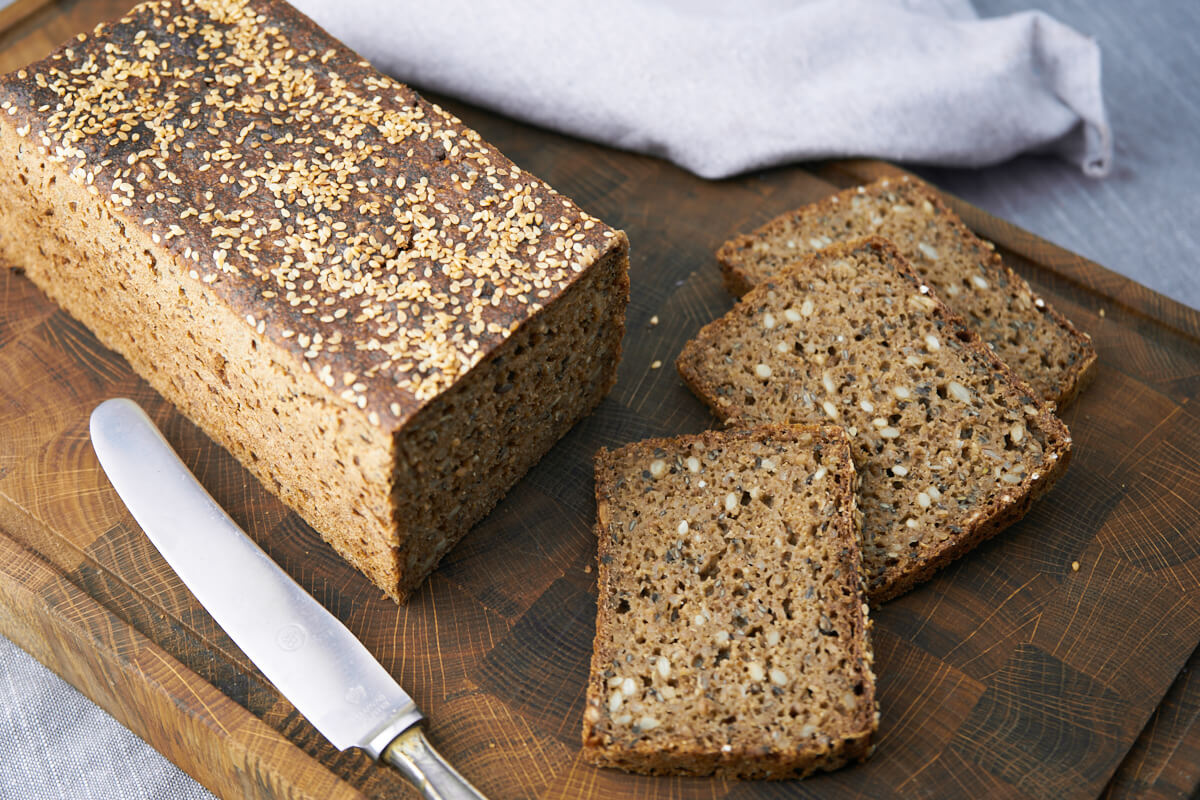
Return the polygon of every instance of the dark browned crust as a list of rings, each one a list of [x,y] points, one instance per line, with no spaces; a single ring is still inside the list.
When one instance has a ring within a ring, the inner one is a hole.
[[[708,431],[696,435],[644,440],[624,446],[620,451],[640,453],[649,459],[657,448],[669,448],[688,441],[701,441],[710,446],[726,446],[740,439],[794,438],[806,432],[837,453],[844,492],[834,499],[840,509],[834,526],[838,539],[845,544],[838,552],[845,575],[855,576],[852,595],[841,609],[848,615],[853,632],[853,658],[864,674],[864,701],[856,715],[855,732],[824,745],[815,740],[810,747],[783,750],[735,748],[725,753],[694,740],[675,741],[670,752],[644,741],[626,742],[606,741],[589,720],[585,709],[602,707],[606,689],[602,672],[613,656],[604,646],[603,631],[618,624],[615,618],[616,602],[605,591],[612,577],[608,536],[609,500],[619,477],[614,465],[614,452],[601,447],[595,456],[596,527],[599,595],[596,628],[582,731],[584,759],[595,766],[613,767],[642,774],[703,776],[712,775],[735,779],[799,779],[820,771],[831,771],[851,762],[865,760],[873,751],[872,739],[878,727],[870,631],[873,625],[867,613],[866,586],[863,577],[856,489],[858,478],[853,465],[850,442],[843,428],[827,425],[768,425],[742,430]]]
[[[215,11],[210,15],[194,0],[184,0],[159,15],[159,2],[142,3],[81,41],[71,40],[41,61],[0,78],[0,103],[5,103],[6,136],[20,129],[31,146],[45,147],[48,119],[64,100],[35,76],[69,74],[93,58],[103,67],[111,50],[135,55],[146,39],[154,38],[162,51],[154,69],[159,77],[174,69],[196,70],[184,79],[128,78],[127,95],[146,90],[155,103],[172,102],[179,111],[180,140],[161,165],[139,156],[153,134],[134,121],[121,136],[116,128],[103,128],[72,142],[89,170],[110,161],[94,182],[104,196],[119,170],[127,169],[136,188],[130,205],[109,204],[122,222],[162,236],[161,248],[183,261],[186,254],[198,254],[196,286],[207,273],[216,276],[205,288],[243,317],[265,324],[261,333],[303,365],[312,346],[282,331],[320,332],[326,343],[339,337],[348,342],[361,338],[362,325],[354,323],[362,297],[325,293],[335,302],[320,305],[318,314],[301,313],[308,305],[282,302],[283,291],[273,280],[251,274],[257,263],[267,270],[281,263],[288,250],[273,244],[281,234],[269,231],[255,237],[254,263],[234,252],[227,260],[237,273],[213,268],[213,225],[179,213],[186,209],[252,212],[253,228],[278,216],[274,195],[263,187],[243,197],[251,182],[240,175],[247,170],[263,169],[292,150],[303,151],[311,164],[326,163],[316,147],[326,147],[330,161],[357,148],[381,146],[378,156],[355,163],[355,181],[378,182],[334,210],[330,217],[347,224],[347,231],[392,241],[385,229],[398,223],[392,214],[357,213],[357,207],[378,201],[385,210],[424,179],[442,193],[419,213],[441,218],[432,203],[458,201],[451,212],[496,208],[494,187],[484,178],[468,184],[461,179],[470,168],[483,173],[484,160],[466,158],[479,153],[506,187],[525,185],[543,220],[528,227],[541,243],[561,237],[579,243],[586,264],[618,246],[612,229],[591,218],[546,184],[520,169],[455,117],[379,71],[283,0],[248,0],[266,40],[283,42],[294,53],[287,64],[308,70],[320,92],[379,98],[378,108],[420,118],[430,126],[429,136],[408,136],[395,145],[376,127],[366,124],[345,149],[322,137],[338,111],[317,109],[315,124],[298,97],[286,105],[267,84],[270,75],[249,86],[239,63],[223,63],[190,24],[164,25],[161,18],[195,19],[221,32],[235,29]],[[363,411],[376,414],[385,430],[397,430],[427,399],[401,387],[411,378],[436,379],[439,370],[405,361],[389,364],[382,349],[361,349],[325,344],[318,357],[307,359],[314,371],[326,367],[337,377],[335,395],[343,391],[341,375],[352,374],[365,386]],[[501,293],[499,304],[481,309],[483,320],[496,326],[475,335],[467,331],[465,318],[453,324],[451,334],[473,337],[482,356],[494,350],[530,313],[530,302],[547,305],[579,276],[570,269],[553,283],[549,296],[520,298]],[[433,295],[453,296],[451,273],[424,256],[412,259],[407,274],[429,283]],[[214,91],[235,102],[250,94],[276,103],[274,110],[216,106],[208,99]],[[223,149],[236,153],[230,174],[243,182],[220,183],[211,155]],[[477,248],[480,239],[469,240],[453,225],[438,225],[441,244]],[[95,72],[71,76],[71,96],[88,91],[98,80]],[[418,301],[406,315],[411,320],[438,313],[438,307]],[[313,216],[331,210],[311,201],[298,209]],[[211,79],[218,74],[239,82],[229,91]],[[386,181],[403,175],[405,190],[388,188]],[[322,322],[313,318],[341,311],[347,316]],[[307,145],[287,141],[289,137],[314,137]],[[299,189],[293,189],[291,202],[304,199]],[[164,198],[146,202],[152,192],[161,192]],[[316,276],[305,270],[296,283]],[[334,88],[334,75],[346,88]],[[170,224],[183,232],[170,236]],[[242,4],[218,0],[217,6]],[[561,220],[565,229],[550,231]],[[400,248],[397,259],[412,251]]]
[[[921,279],[891,242],[879,236],[834,244],[819,252],[799,259],[779,274],[785,276],[802,272],[818,259],[835,258],[868,247],[893,262],[897,273],[919,290],[923,288],[935,305],[933,313],[942,319],[971,356],[987,365],[998,377],[1004,392],[1018,401],[1032,403],[1039,409],[1028,427],[1039,429],[1046,437],[1046,461],[1037,472],[1029,474],[1009,492],[983,506],[983,515],[976,525],[946,540],[940,548],[917,559],[906,562],[904,570],[891,570],[867,586],[871,602],[884,602],[905,593],[972,549],[1023,517],[1034,500],[1046,493],[1065,472],[1071,453],[1071,438],[1065,426],[1027,384],[1020,380],[971,329],[963,318],[951,310]],[[727,315],[706,325],[695,337],[687,342],[676,362],[678,372],[689,387],[722,422],[735,428],[747,410],[735,401],[723,406],[717,400],[716,388],[705,379],[699,368],[707,356],[707,341],[722,338],[729,319],[741,308],[756,305],[774,287],[774,281],[768,280],[749,291]]]
[[[628,289],[628,240],[519,168],[451,115],[378,72],[282,0],[185,0],[140,5],[119,20],[77,38],[34,65],[0,78],[0,217],[6,224],[0,251],[240,462],[388,595],[402,601],[450,549],[579,418],[593,409],[615,381]],[[421,444],[443,432],[439,462]],[[391,345],[403,341],[427,345],[426,357]],[[406,513],[429,497],[435,500],[423,515]],[[297,248],[314,247],[312,261],[296,260]],[[283,169],[275,183],[251,173]],[[524,426],[537,427],[535,436],[512,434]]]
[[[1029,284],[1006,264],[991,244],[977,236],[945,202],[938,191],[923,181],[905,175],[899,177],[885,178],[862,187],[853,187],[806,206],[782,214],[747,234],[741,234],[725,242],[716,252],[725,288],[736,297],[741,297],[752,289],[763,278],[748,266],[753,260],[749,254],[755,242],[771,236],[773,231],[806,217],[819,217],[831,213],[840,205],[844,206],[861,188],[871,195],[887,183],[914,193],[935,206],[941,219],[954,229],[972,251],[981,254],[991,268],[1000,271],[1006,276],[1009,286],[1025,290],[1036,296]],[[1071,322],[1048,303],[1043,302],[1038,311],[1052,319],[1055,325],[1064,331],[1073,345],[1076,360],[1063,375],[1052,394],[1041,398],[1064,409],[1093,378],[1098,357],[1090,336],[1078,330]]]
[[[734,258],[734,254],[743,249],[751,247],[754,241],[754,236],[766,232],[772,224],[778,222],[778,218],[770,223],[761,227],[752,234],[740,234],[724,243],[717,251],[716,256],[721,270],[723,287],[733,296],[740,299],[756,285],[751,279],[747,271],[742,268],[740,262]]]

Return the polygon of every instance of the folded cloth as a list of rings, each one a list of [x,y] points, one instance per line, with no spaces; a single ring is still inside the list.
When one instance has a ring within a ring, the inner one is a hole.
[[[733,3],[710,0],[591,0],[478,2],[474,0],[293,0],[297,6],[380,68],[415,87],[449,95],[531,123],[609,145],[666,158],[705,178],[718,178],[792,161],[845,156],[869,156],[925,164],[984,167],[1029,150],[1056,153],[1095,177],[1107,174],[1113,152],[1101,90],[1098,44],[1043,13],[1025,12],[1001,18],[979,20],[968,0],[742,0]]]

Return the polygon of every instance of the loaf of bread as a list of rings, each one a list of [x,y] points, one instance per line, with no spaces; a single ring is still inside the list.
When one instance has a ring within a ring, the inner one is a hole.
[[[401,600],[419,584],[440,558],[576,420],[591,410],[614,383],[628,291],[626,239],[508,160],[453,116],[373,68],[281,0],[185,0],[146,3],[0,82],[0,252],[225,448],[387,594]]]
[[[1065,470],[1072,445],[1066,428],[1036,397],[920,279],[888,240],[872,238],[834,244],[797,262],[755,287],[726,315],[707,326],[685,346],[676,364],[683,378],[720,418],[735,426],[777,423],[834,423],[844,426],[853,440],[854,458],[862,483],[859,501],[863,515],[863,559],[871,600],[882,601],[900,594],[1024,515],[1034,499],[1049,489]]]
[[[796,778],[867,756],[878,721],[859,550],[854,472],[848,439],[840,427],[773,427],[640,442],[596,456],[599,607],[583,727],[584,755],[591,763],[651,774],[712,774],[743,778]]]
[[[1090,339],[1033,292],[1028,283],[1005,266],[991,244],[976,237],[942,201],[936,191],[917,180],[903,177],[880,180],[868,186],[853,188],[774,219],[750,235],[738,236],[721,247],[717,254],[727,288],[739,296],[802,255],[832,244],[874,234],[890,239],[928,285],[988,343],[1017,376],[1030,383],[1042,399],[1064,407],[1090,378],[1097,357]]]

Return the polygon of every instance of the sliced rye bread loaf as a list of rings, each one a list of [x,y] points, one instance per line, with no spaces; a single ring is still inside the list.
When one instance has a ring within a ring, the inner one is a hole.
[[[854,442],[854,457],[862,482],[859,504],[863,514],[863,559],[871,600],[883,601],[900,594],[1021,517],[1066,469],[1071,443],[1067,429],[978,337],[929,290],[890,241],[876,237],[833,245],[798,262],[756,287],[722,318],[708,325],[683,350],[676,364],[683,378],[720,418],[732,425],[835,422],[846,427]]]
[[[876,234],[892,240],[922,278],[952,310],[960,314],[1005,363],[1036,390],[1042,399],[1064,407],[1091,377],[1097,357],[1091,339],[1034,293],[1027,282],[1002,263],[992,244],[974,235],[931,187],[907,176],[883,179],[869,185],[850,189],[776,218],[749,235],[738,236],[722,246],[717,254],[727,288],[736,295],[741,295],[799,257],[834,243]]]
[[[82,323],[307,522],[343,557],[397,602],[410,597],[440,560],[577,421],[593,410],[616,382],[628,289],[628,240],[522,169],[452,115],[381,73],[283,0],[144,2],[113,22],[72,39],[45,59],[0,78],[0,255]]]
[[[867,611],[860,567],[856,479],[847,436],[838,426],[771,427],[638,442],[596,457],[599,608],[583,728],[584,754],[591,763],[649,774],[713,774],[742,778],[797,778],[865,757],[878,724]]]

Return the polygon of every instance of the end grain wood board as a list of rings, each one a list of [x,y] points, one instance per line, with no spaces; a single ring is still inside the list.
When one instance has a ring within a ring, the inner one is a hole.
[[[633,294],[618,386],[597,412],[575,428],[448,557],[412,602],[399,608],[333,554],[318,536],[15,270],[0,274],[0,531],[0,629],[218,794],[227,797],[400,797],[412,794],[396,773],[356,752],[338,753],[274,690],[197,605],[145,538],[104,479],[87,439],[87,416],[105,397],[130,396],[143,405],[208,489],[274,558],[359,636],[428,713],[432,735],[450,758],[492,798],[987,796],[1049,798],[1194,790],[1198,753],[1195,690],[1179,673],[1200,640],[1200,414],[1200,315],[961,203],[967,223],[1000,245],[1003,256],[1056,306],[1096,338],[1100,377],[1064,415],[1077,445],[1070,472],[1028,518],[913,592],[873,612],[882,724],[875,757],[866,764],[798,783],[740,783],[711,779],[644,778],[588,767],[579,758],[579,733],[596,598],[591,459],[594,450],[654,435],[699,431],[715,423],[670,367],[684,341],[730,306],[712,252],[725,238],[844,185],[895,169],[874,161],[777,170],[721,183],[704,182],[657,160],[607,150],[448,104],[506,153],[607,221],[628,230],[633,246]],[[62,21],[62,38],[125,5],[99,3],[95,19]]]

